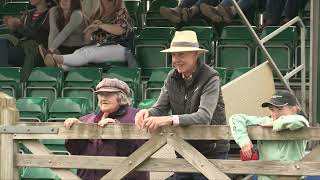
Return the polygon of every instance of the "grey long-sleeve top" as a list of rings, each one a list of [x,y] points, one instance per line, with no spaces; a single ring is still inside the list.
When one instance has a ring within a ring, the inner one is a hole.
[[[82,12],[80,10],[76,10],[72,13],[69,21],[61,31],[59,31],[59,30],[56,23],[56,18],[58,11],[58,7],[54,7],[50,9],[49,13],[49,17],[50,29],[48,41],[48,48],[56,49],[61,45],[69,47],[83,46],[85,43],[83,37],[83,32],[86,27],[86,22],[85,24],[86,19]]]

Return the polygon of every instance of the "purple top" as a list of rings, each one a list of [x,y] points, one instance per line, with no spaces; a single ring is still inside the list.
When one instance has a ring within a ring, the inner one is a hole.
[[[65,145],[66,149],[73,155],[99,156],[128,156],[137,149],[144,143],[144,140],[118,140],[106,139],[102,140],[98,139],[80,140],[73,140],[69,139],[71,140],[66,140]],[[109,118],[117,119],[122,123],[134,123],[134,118],[138,110],[127,106],[119,108],[116,112],[109,114]],[[82,169],[78,169],[77,174],[81,179],[86,180],[97,180],[103,177],[110,170],[98,170]],[[83,122],[88,124],[97,122],[101,120],[103,114],[101,111],[89,114],[79,118],[79,120]],[[139,172],[135,171],[130,173],[122,179],[139,180],[149,180],[149,172]]]

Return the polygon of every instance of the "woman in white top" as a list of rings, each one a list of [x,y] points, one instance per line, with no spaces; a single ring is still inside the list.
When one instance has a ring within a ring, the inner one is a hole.
[[[83,32],[87,25],[88,20],[82,12],[82,9],[80,0],[59,0],[59,5],[50,9],[49,14],[49,18],[50,28],[48,42],[48,50],[43,49],[45,48],[40,47],[40,52],[44,59],[46,54],[51,53],[55,53],[60,52],[58,53],[66,54],[73,53],[75,50],[80,48],[86,44],[83,37]]]

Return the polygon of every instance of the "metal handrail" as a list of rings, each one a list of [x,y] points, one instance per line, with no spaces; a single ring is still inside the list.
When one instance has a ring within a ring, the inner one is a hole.
[[[236,10],[238,14],[244,22],[244,23],[247,27],[248,28],[250,33],[261,49],[263,54],[264,54],[271,66],[275,71],[276,74],[284,85],[285,88],[289,91],[294,94],[288,82],[281,73],[274,61],[266,49],[263,43],[267,42],[267,41],[281,32],[285,29],[292,25],[296,23],[299,23],[301,32],[300,36],[301,42],[301,63],[303,68],[301,72],[301,99],[303,106],[301,106],[300,102],[298,102],[298,106],[302,107],[303,112],[306,117],[308,115],[304,112],[306,108],[306,103],[305,99],[306,99],[305,93],[306,89],[305,70],[305,35],[306,29],[305,31],[305,26],[300,17],[296,17],[280,27],[276,30],[265,37],[261,40],[255,32],[250,23],[235,0],[232,0],[232,3]]]

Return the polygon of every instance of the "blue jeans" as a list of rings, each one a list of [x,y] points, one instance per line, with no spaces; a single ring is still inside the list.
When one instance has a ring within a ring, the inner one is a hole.
[[[289,19],[289,20],[298,15],[298,11],[300,6],[302,6],[303,2],[302,0],[267,0],[266,2],[264,15],[265,19],[268,19],[272,21],[272,25],[279,25],[280,22],[282,18],[286,18]]]
[[[201,3],[205,3],[212,6],[215,6],[219,4],[219,0],[181,0],[179,4],[178,3],[178,7],[185,8],[189,8],[193,6],[194,5],[198,7],[198,9]]]
[[[237,2],[242,11],[246,11],[251,8],[254,4],[254,0],[238,0]],[[232,0],[223,0],[221,3],[222,6],[227,7],[228,7],[233,5],[231,1]]]
[[[177,180],[207,180],[207,178],[203,175],[199,173],[175,173],[173,177],[175,177],[172,179]],[[209,156],[211,157],[206,156],[206,158],[211,159],[227,159],[228,157],[228,152],[218,152],[220,153],[215,153],[211,155]]]

